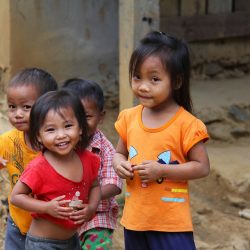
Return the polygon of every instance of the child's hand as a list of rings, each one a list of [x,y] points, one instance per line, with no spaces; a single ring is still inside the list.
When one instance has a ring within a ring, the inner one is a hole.
[[[61,219],[69,219],[69,217],[71,213],[73,210],[74,209],[68,206],[70,200],[64,200],[65,196],[65,195],[62,196],[56,197],[56,198],[48,202],[47,202],[45,210],[47,214],[48,214],[54,217]]]
[[[161,178],[163,174],[162,171],[164,169],[162,165],[159,163],[155,161],[145,161],[140,164],[133,167],[134,172],[135,171],[138,171],[138,174],[141,179],[142,182],[145,183],[156,181],[157,179]]]
[[[119,165],[117,165],[115,170],[116,170],[117,175],[121,178],[125,179],[130,178],[132,179],[134,177],[133,168],[130,162],[128,161],[121,161]]]
[[[1,157],[0,158],[0,165],[5,166],[6,166],[6,165],[8,161],[4,159]]]
[[[78,210],[72,212],[70,218],[72,220],[76,223],[74,224],[81,224],[88,221],[92,219],[96,211],[96,209],[90,204],[79,204],[81,205],[77,205]]]

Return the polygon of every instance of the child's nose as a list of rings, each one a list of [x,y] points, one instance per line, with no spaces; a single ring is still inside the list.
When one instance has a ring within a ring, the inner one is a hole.
[[[63,138],[65,135],[64,130],[62,129],[58,129],[57,132],[57,138]]]
[[[16,113],[16,115],[14,116],[19,117],[23,117],[23,110],[21,108],[17,108]]]
[[[145,81],[141,83],[139,87],[139,90],[142,91],[149,91],[149,87],[146,81]]]

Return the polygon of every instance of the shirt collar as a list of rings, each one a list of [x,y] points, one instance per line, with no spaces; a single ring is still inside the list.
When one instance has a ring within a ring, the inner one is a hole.
[[[89,147],[88,145],[88,150],[89,150],[94,153],[99,154],[101,149],[101,131],[97,129],[94,134],[90,140]]]

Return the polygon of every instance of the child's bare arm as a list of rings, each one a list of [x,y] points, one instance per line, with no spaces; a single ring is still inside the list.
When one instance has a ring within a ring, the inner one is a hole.
[[[103,200],[108,199],[117,195],[121,193],[121,189],[115,185],[113,184],[107,184],[101,187],[101,195],[102,193],[101,199]]]
[[[122,185],[122,181],[120,177],[118,177],[118,176],[114,170],[112,162],[115,152],[115,150],[111,144],[110,146],[105,148],[105,150],[102,150],[102,152],[100,156],[101,160],[101,175],[98,176],[101,184],[101,200],[106,200],[116,196],[117,195],[121,193]]]
[[[128,156],[128,152],[126,147],[121,138],[119,138],[116,149],[116,152],[113,159],[113,167],[115,171],[119,177],[124,179],[129,178],[133,178],[133,170],[130,162],[127,160]]]
[[[30,188],[19,180],[14,187],[11,194],[10,202],[14,205],[23,209],[31,212],[42,213],[46,213],[57,218],[63,219],[67,219],[72,211],[72,207],[68,207],[69,200],[62,200],[66,197],[64,195],[56,198],[50,201],[44,201],[38,200],[32,197],[31,195],[32,193]]]
[[[196,179],[204,177],[209,174],[210,167],[208,155],[205,146],[203,142],[199,142],[190,149],[188,156],[189,161],[185,163],[181,164],[161,164],[155,161],[146,161],[132,168],[136,171],[138,171],[138,174],[143,182],[151,182],[156,180],[161,177],[166,177],[167,179],[178,180],[183,180]]]

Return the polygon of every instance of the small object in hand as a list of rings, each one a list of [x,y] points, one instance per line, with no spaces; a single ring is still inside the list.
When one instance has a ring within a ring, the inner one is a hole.
[[[131,175],[130,180],[133,180],[133,177]],[[132,168],[136,165],[131,165]],[[132,169],[132,173],[134,173],[134,170]]]
[[[0,160],[0,162],[5,168],[6,166],[8,162],[8,161],[4,159],[3,158],[1,162]]]
[[[73,208],[74,210],[78,210],[78,205],[81,205],[82,204],[82,200],[79,200],[80,192],[78,191],[77,190],[74,196],[69,204],[69,206]]]

